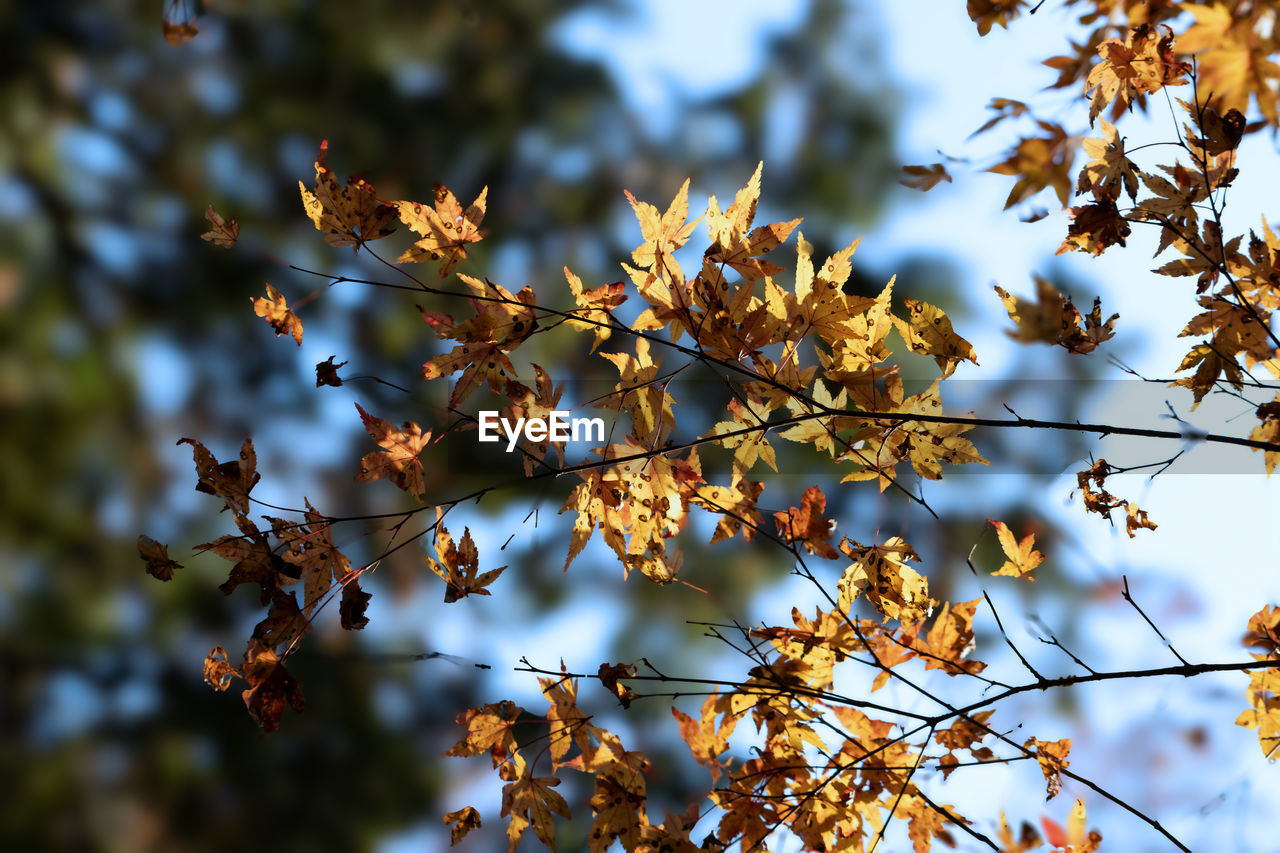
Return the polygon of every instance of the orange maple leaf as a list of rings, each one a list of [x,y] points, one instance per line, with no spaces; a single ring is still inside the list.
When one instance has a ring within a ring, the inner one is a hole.
[[[778,532],[784,542],[802,542],[808,552],[827,559],[837,559],[839,554],[829,541],[836,528],[836,520],[822,518],[826,505],[826,497],[817,485],[809,487],[803,495],[800,507],[793,506],[785,512],[775,512],[774,517]]]
[[[425,493],[425,470],[418,456],[431,439],[431,431],[423,432],[416,422],[407,422],[402,430],[397,429],[384,419],[371,416],[357,402],[356,407],[360,414],[367,432],[385,450],[372,452],[363,457],[360,464],[360,472],[354,477],[357,482],[367,482],[389,477],[395,485],[421,500]]]

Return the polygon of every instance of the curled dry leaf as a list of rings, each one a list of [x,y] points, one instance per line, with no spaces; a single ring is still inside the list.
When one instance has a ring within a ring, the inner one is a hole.
[[[286,299],[271,285],[267,282],[266,287],[267,298],[252,298],[256,315],[265,319],[273,328],[278,336],[289,334],[296,342],[300,347],[302,341],[303,327],[300,320],[289,307]]]
[[[335,364],[334,361],[335,356],[331,356],[324,362],[320,362],[315,365],[316,375],[316,387],[327,386],[339,387],[343,384],[343,380],[337,375],[337,370],[348,363],[347,361]]]
[[[929,191],[943,181],[950,183],[952,179],[942,162],[929,165],[905,165],[902,169],[906,176],[899,179],[899,183],[910,188],[922,191]]]
[[[474,807],[469,806],[443,815],[443,824],[450,825],[451,839],[451,847],[455,845],[472,830],[482,827],[480,814]]]
[[[146,563],[146,572],[161,581],[168,581],[172,579],[174,570],[182,568],[184,566],[169,558],[166,545],[160,543],[144,535],[138,535],[137,546],[142,558]]]

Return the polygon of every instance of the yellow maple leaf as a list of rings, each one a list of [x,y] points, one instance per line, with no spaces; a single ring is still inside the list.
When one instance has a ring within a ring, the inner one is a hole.
[[[643,269],[653,270],[659,275],[665,275],[668,269],[667,264],[670,255],[685,244],[699,221],[686,222],[688,211],[688,192],[690,181],[686,179],[665,212],[660,214],[654,205],[639,201],[628,191],[624,191],[641,227],[644,243],[633,251],[632,256],[635,263]]]
[[[1042,553],[1034,549],[1034,534],[1028,534],[1021,541],[1016,541],[1010,529],[1002,522],[988,519],[989,523],[995,527],[1001,547],[1007,559],[993,575],[1018,577],[1034,582],[1036,578],[1029,576],[1031,572],[1043,562],[1044,558]]]
[[[983,599],[979,598],[955,605],[943,604],[937,613],[925,637],[919,636],[920,626],[915,626],[909,631],[904,631],[904,637],[910,638],[910,647],[919,654],[927,669],[942,669],[951,677],[963,674],[978,674],[986,668],[982,661],[966,659],[976,646],[973,624],[977,606]]]
[[[589,290],[584,289],[580,278],[572,273],[566,265],[564,272],[578,308],[573,314],[582,320],[568,319],[570,327],[591,331],[595,334],[590,352],[594,353],[598,346],[610,337],[612,331],[610,327],[614,322],[611,311],[621,305],[627,299],[622,281],[603,285]]]
[[[908,322],[893,316],[893,323],[912,351],[921,354],[933,356],[944,378],[952,375],[960,361],[968,360],[977,365],[976,355],[971,345],[967,340],[955,333],[950,320],[942,310],[929,303],[907,298],[904,302],[909,312]]]
[[[689,502],[722,517],[718,522],[710,544],[730,538],[741,529],[744,541],[752,541],[760,519],[756,504],[765,484],[761,482],[740,480],[731,486],[704,484],[692,489],[689,494]]]
[[[401,221],[422,238],[417,241],[397,259],[397,263],[418,262],[425,259],[440,260],[439,278],[445,278],[467,255],[467,245],[481,240],[483,236],[479,228],[486,211],[487,186],[483,188],[473,203],[464,210],[451,191],[438,183],[434,189],[434,206],[405,200],[395,202],[395,208]]]
[[[615,392],[597,404],[603,408],[625,408],[629,410],[632,421],[632,431],[638,439],[647,440],[663,427],[670,428],[674,425],[673,399],[665,387],[654,382],[659,368],[650,355],[650,344],[647,338],[637,337],[635,341],[635,355],[623,352],[601,354],[618,369],[620,376],[619,382],[615,386]]]
[[[1118,199],[1122,187],[1131,200],[1135,200],[1138,187],[1138,169],[1125,153],[1124,140],[1114,125],[1102,118],[1101,127],[1104,135],[1100,138],[1089,138],[1083,141],[1084,152],[1091,158],[1079,173],[1076,188],[1078,195],[1091,191],[1096,198]]]
[[[715,251],[727,252],[732,250],[740,244],[747,235],[754,218],[760,193],[763,162],[761,161],[757,166],[747,185],[738,191],[733,202],[728,209],[722,212],[718,201],[714,195],[710,197],[706,214],[708,232]]]
[[[785,295],[786,311],[791,318],[790,336],[799,339],[813,332],[830,343],[861,339],[868,348],[874,343],[867,340],[868,327],[877,328],[876,318],[857,325],[855,318],[869,309],[878,309],[881,305],[880,300],[846,294],[842,288],[852,271],[851,258],[858,245],[858,240],[828,258],[815,273],[811,257],[812,247],[800,233],[797,243],[797,258],[794,295]],[[888,303],[884,301],[885,333],[890,328],[888,320]],[[892,281],[886,290],[891,292]]]
[[[536,837],[546,846],[554,850],[555,829],[552,813],[567,818],[571,815],[566,802],[553,788],[561,782],[557,777],[534,777],[524,758],[517,753],[512,756],[512,761],[502,767],[502,778],[509,783],[503,786],[500,817],[509,817],[507,834],[510,853],[514,852],[526,830],[532,825]]]
[[[776,472],[777,466],[775,453],[768,441],[764,427],[769,421],[774,401],[751,396],[744,403],[735,398],[730,400],[727,407],[733,419],[717,422],[705,437],[725,435],[718,443],[723,447],[734,450],[733,483],[736,487],[753,469],[758,459],[762,460]]]
[[[922,619],[935,602],[929,597],[927,580],[905,563],[920,560],[914,550],[899,537],[892,537],[882,545],[865,546],[846,538],[841,541],[839,550],[855,561],[845,568],[838,583],[840,609],[847,613],[859,594],[865,593],[869,602],[882,614],[885,620],[894,619],[907,623]]]
[[[354,251],[367,242],[383,238],[394,232],[395,207],[378,201],[374,187],[361,178],[350,177],[345,186],[341,185],[326,164],[327,144],[327,139],[321,143],[315,166],[316,175],[314,191],[309,191],[300,180],[299,187],[305,211],[328,244],[335,246],[351,245]]]
[[[508,699],[498,703],[487,704],[475,709],[469,709],[459,714],[456,721],[466,729],[466,734],[444,754],[456,757],[476,756],[488,751],[495,769],[503,764],[516,749],[513,727],[525,711]]]

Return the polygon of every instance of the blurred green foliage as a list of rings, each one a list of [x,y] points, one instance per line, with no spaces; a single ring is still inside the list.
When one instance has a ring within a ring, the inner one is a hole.
[[[676,104],[682,132],[653,138],[603,67],[570,57],[554,39],[557,22],[585,7],[625,17],[624,6],[538,0],[417,4],[216,3],[195,21],[200,34],[180,46],[163,41],[159,4],[75,1],[0,6],[0,445],[0,772],[9,791],[0,806],[0,841],[8,849],[369,849],[388,834],[438,822],[439,752],[451,741],[453,714],[476,700],[477,682],[465,672],[367,666],[343,656],[348,638],[313,637],[318,652],[296,662],[310,706],[268,739],[260,736],[233,696],[216,696],[199,680],[198,663],[210,646],[245,634],[253,602],[215,593],[219,567],[211,557],[187,562],[182,549],[225,532],[193,485],[189,455],[173,441],[190,434],[225,452],[253,432],[267,473],[295,505],[306,491],[323,510],[374,507],[350,482],[349,459],[332,460],[361,439],[351,409],[327,407],[292,351],[253,318],[248,303],[269,279],[294,300],[315,294],[304,316],[308,332],[333,345],[356,372],[408,384],[430,343],[410,306],[287,270],[284,261],[354,275],[376,269],[325,247],[300,211],[296,180],[310,180],[319,140],[328,139],[335,172],[365,171],[384,197],[427,197],[437,181],[468,197],[488,185],[490,242],[475,264],[524,278],[540,292],[561,285],[566,261],[587,280],[610,280],[635,237],[603,227],[625,213],[624,185],[641,198],[663,199],[689,174],[706,189],[737,188],[761,157],[772,111],[785,92],[805,118],[770,171],[769,203],[835,226],[875,215],[892,165],[891,116],[836,63],[857,7],[814,2],[800,30],[777,40],[757,76],[722,97]],[[173,555],[190,566],[166,586],[145,577],[133,541],[140,531],[174,544]],[[365,383],[360,398],[390,420],[420,417],[421,398]],[[231,253],[199,241],[207,203],[241,222],[241,244]],[[409,594],[423,567],[408,554],[373,587],[375,595]],[[555,602],[549,575],[529,583],[534,612]],[[296,483],[287,469],[312,456],[320,461]],[[861,78],[881,85],[863,59]],[[512,558],[538,563],[527,548]]]

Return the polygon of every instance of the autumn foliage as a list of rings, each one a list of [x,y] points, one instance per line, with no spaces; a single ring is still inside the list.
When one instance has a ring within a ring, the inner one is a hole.
[[[966,813],[929,796],[913,780],[926,767],[950,775],[974,764],[1023,760],[1050,800],[1072,778],[1071,740],[1021,732],[1000,713],[1003,698],[1153,671],[1045,678],[1018,652],[1028,678],[1012,684],[988,678],[974,624],[1000,621],[987,596],[957,603],[935,599],[918,553],[897,535],[863,543],[843,535],[818,484],[797,495],[766,494],[761,472],[776,469],[783,442],[803,447],[847,488],[903,491],[907,479],[936,480],[960,466],[983,465],[983,431],[1027,428],[1125,433],[1125,424],[1065,424],[951,411],[944,403],[949,377],[980,356],[940,307],[899,294],[892,278],[871,296],[848,288],[857,242],[821,258],[800,231],[801,219],[759,224],[762,167],[725,203],[713,196],[692,219],[688,180],[658,206],[626,194],[637,220],[638,243],[615,282],[585,282],[566,266],[560,293],[513,290],[466,269],[469,247],[485,238],[486,190],[466,206],[441,185],[428,202],[383,199],[367,179],[338,181],[321,146],[311,186],[301,182],[302,207],[328,245],[383,258],[374,244],[404,227],[413,243],[387,265],[415,290],[425,328],[444,348],[421,367],[421,381],[450,385],[448,423],[395,425],[356,405],[369,442],[351,468],[352,480],[405,493],[395,531],[413,532],[449,604],[472,595],[501,595],[496,554],[483,554],[461,516],[466,499],[426,475],[441,437],[474,427],[474,398],[492,394],[510,417],[544,418],[561,403],[563,366],[532,363],[520,347],[540,334],[575,335],[617,382],[594,406],[613,420],[609,440],[578,461],[550,443],[524,440],[491,489],[513,476],[550,480],[566,522],[565,569],[598,537],[626,574],[664,585],[679,581],[691,518],[703,512],[713,519],[712,545],[738,537],[755,547],[783,549],[824,600],[810,612],[785,607],[779,624],[738,627],[750,667],[710,689],[697,677],[659,672],[646,661],[605,662],[594,672],[536,669],[545,706],[525,708],[501,699],[464,712],[450,756],[489,761],[503,783],[501,803],[467,805],[444,816],[456,843],[496,812],[513,850],[527,833],[554,850],[558,820],[583,810],[590,815],[589,850],[671,851],[762,849],[782,832],[808,850],[872,851],[900,823],[916,853],[959,843],[1004,851],[1101,849],[1081,800],[1038,823]],[[1088,103],[1086,126],[1070,130],[1022,101],[998,97],[982,134],[1017,121],[1032,127],[990,171],[1013,179],[1006,207],[1017,207],[1047,189],[1068,214],[1060,252],[1121,252],[1135,228],[1155,228],[1165,261],[1153,271],[1195,291],[1200,308],[1181,332],[1191,347],[1174,370],[1197,404],[1209,394],[1275,388],[1280,358],[1272,314],[1280,305],[1280,238],[1263,218],[1246,234],[1225,233],[1221,212],[1239,172],[1234,155],[1244,135],[1277,127],[1277,10],[1269,4],[1075,3],[1090,38],[1044,63]],[[284,709],[305,710],[302,688],[286,666],[327,608],[350,631],[368,623],[361,577],[377,564],[353,565],[335,542],[339,522],[309,504],[292,519],[253,513],[257,460],[251,440],[225,463],[195,439],[183,438],[193,449],[198,489],[221,501],[235,530],[197,548],[229,563],[224,593],[249,585],[264,611],[240,655],[215,647],[204,664],[205,679],[218,691],[237,685],[249,713],[267,732],[284,723]],[[706,694],[696,714],[672,707],[672,726],[706,774],[706,797],[679,814],[653,815],[647,807],[650,760],[580,707],[580,685],[595,680],[625,708],[656,684]],[[1027,296],[996,288],[1017,342],[1054,345],[1084,358],[1107,346],[1119,320],[1095,301],[1088,314],[1039,276]],[[1256,729],[1264,755],[1275,756],[1280,722],[1280,611],[1267,605],[1246,626],[1252,660],[1170,667],[1162,675],[1246,669],[1238,724]],[[694,363],[722,378],[718,420],[700,435],[682,432],[671,375]],[[1158,535],[1145,510],[1104,488],[1115,467],[1100,459],[1077,474],[1079,496],[1087,510],[1123,523],[1129,535]],[[971,569],[996,583],[1033,583],[1044,560],[1033,534],[992,519],[1003,562]],[[1205,437],[1260,452],[1267,474],[1280,462],[1280,394],[1256,407],[1257,425],[1245,435]],[[1129,141],[1119,131],[1128,113],[1167,97],[1179,116],[1168,139]],[[278,334],[303,339],[297,309],[270,283],[253,308]],[[978,32],[1016,26],[1028,3],[968,2]],[[164,546],[142,535],[138,544],[149,573],[166,582],[181,568]],[[935,164],[907,167],[904,181],[917,189],[946,192],[947,169]],[[900,368],[916,355],[932,360],[933,381],[910,394]],[[1166,828],[1091,781],[1092,794],[1123,806],[1166,842],[1187,849]],[[230,248],[239,225],[209,208],[207,241]],[[931,711],[902,707],[879,692],[892,682],[933,701]],[[847,668],[871,672],[864,694],[837,691],[836,672]],[[933,685],[955,678],[973,685],[971,702],[953,704]],[[568,773],[588,779],[586,802],[568,803],[557,789]],[[316,366],[318,387],[343,383],[332,357]],[[1130,430],[1156,440],[1181,434]]]

